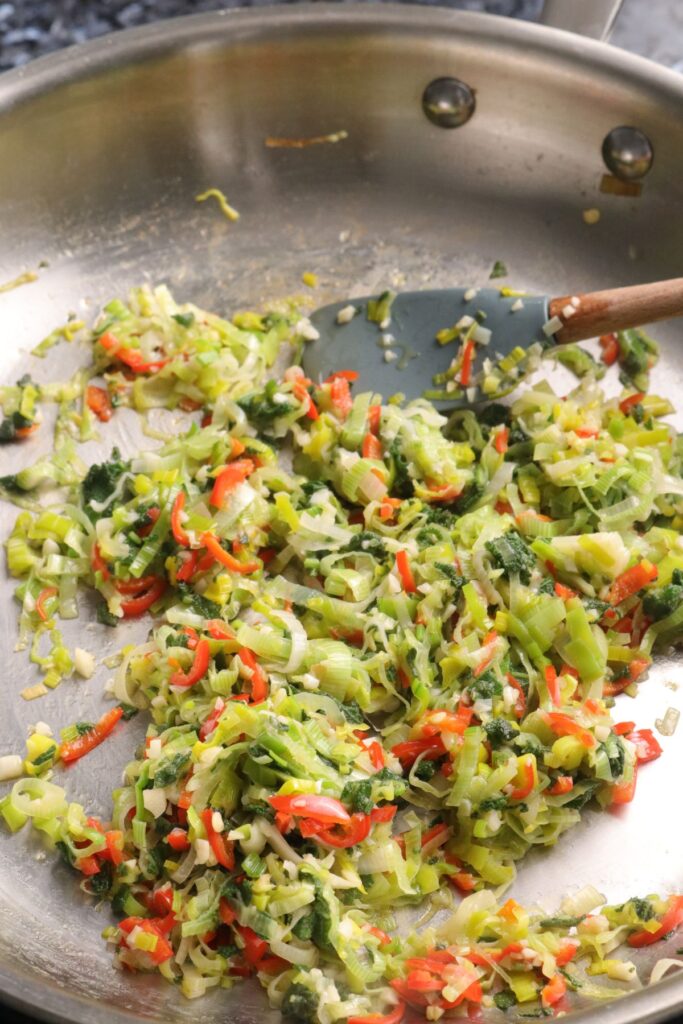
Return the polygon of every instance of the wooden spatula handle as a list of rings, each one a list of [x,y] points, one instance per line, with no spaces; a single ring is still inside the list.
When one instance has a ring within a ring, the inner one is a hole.
[[[620,330],[683,315],[683,277],[663,281],[584,294],[580,293],[551,299],[549,303],[549,314],[551,318],[557,316],[564,325],[554,335],[556,342],[561,344],[583,340]]]

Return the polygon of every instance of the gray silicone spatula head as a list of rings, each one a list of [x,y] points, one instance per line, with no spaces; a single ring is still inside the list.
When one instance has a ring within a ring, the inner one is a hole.
[[[467,337],[476,337],[472,352],[476,360],[470,375],[475,376],[486,357],[495,362],[511,353],[518,346],[526,348],[535,341],[548,341],[542,330],[548,319],[548,301],[546,297],[505,295],[493,288],[477,289],[455,288],[401,293],[391,303],[388,317],[382,324],[368,317],[368,313],[377,315],[378,295],[338,302],[318,309],[310,318],[320,337],[305,344],[302,367],[312,380],[320,380],[339,370],[358,371],[363,390],[371,390],[387,397],[400,391],[410,400],[427,394],[439,403],[465,404],[486,396],[460,387],[461,370],[453,375],[453,384],[438,377],[446,373],[454,358],[463,353]],[[437,335],[460,324],[451,343],[440,344]]]

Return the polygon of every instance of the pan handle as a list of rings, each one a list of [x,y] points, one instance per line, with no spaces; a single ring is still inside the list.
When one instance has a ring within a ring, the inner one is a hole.
[[[623,0],[545,0],[543,11],[540,19],[543,24],[577,33],[592,38],[604,40],[610,35]]]

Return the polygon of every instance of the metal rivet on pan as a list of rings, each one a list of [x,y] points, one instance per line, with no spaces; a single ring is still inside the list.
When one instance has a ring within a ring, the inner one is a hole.
[[[474,112],[476,103],[474,91],[465,83],[460,80],[449,77],[442,77],[432,81],[425,89],[422,98],[422,105],[424,112],[430,121],[441,128],[456,128],[466,123],[471,117]]]
[[[654,158],[654,151],[650,140],[640,129],[629,126],[617,126],[606,135],[602,145],[602,156],[607,167],[616,177],[624,181],[635,181],[644,177],[650,171]]]

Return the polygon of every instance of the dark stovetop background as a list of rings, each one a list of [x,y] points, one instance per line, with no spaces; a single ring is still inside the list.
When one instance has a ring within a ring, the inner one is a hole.
[[[132,27],[175,16],[241,6],[262,6],[271,0],[140,0],[0,0],[0,71],[19,66],[34,58],[68,45],[103,35],[113,30]],[[542,5],[542,0],[452,0],[448,5],[452,7],[535,19]]]
[[[111,32],[176,16],[241,6],[261,6],[279,0],[0,0],[0,71],[22,66],[34,58]],[[683,71],[683,2],[679,0],[625,0],[611,41],[617,45]],[[538,18],[544,0],[411,0],[429,5],[440,3],[455,8],[499,14],[534,20]]]

